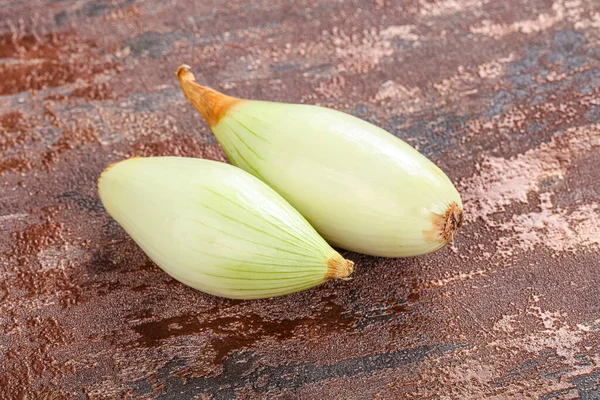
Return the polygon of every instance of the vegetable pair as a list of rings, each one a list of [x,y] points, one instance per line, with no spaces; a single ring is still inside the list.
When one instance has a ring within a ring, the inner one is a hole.
[[[100,196],[108,211],[158,265],[177,279],[206,292],[226,297],[241,298],[272,297],[312,287],[332,278],[346,278],[352,271],[352,262],[345,260],[326,243],[362,253],[387,257],[407,257],[433,252],[450,243],[463,224],[462,202],[455,187],[440,169],[406,143],[372,124],[341,112],[321,107],[237,99],[199,85],[185,65],[177,70],[177,77],[186,96],[206,120],[232,163],[260,180],[228,165],[209,161],[177,158],[135,159],[120,163],[104,172],[99,182]]]

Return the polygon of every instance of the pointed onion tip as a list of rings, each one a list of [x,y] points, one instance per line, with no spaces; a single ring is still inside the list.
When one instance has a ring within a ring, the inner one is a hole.
[[[208,87],[202,86],[197,83],[194,75],[190,70],[190,66],[183,64],[176,70],[176,76],[186,97],[201,114],[211,128],[217,125],[223,116],[228,112],[231,107],[242,100],[237,98],[228,96]]]
[[[186,64],[181,64],[183,65],[179,66],[176,72],[176,76],[178,80],[190,80],[195,81],[195,76],[190,71],[191,67],[190,66]]]
[[[134,159],[141,158],[140,156],[136,156],[132,157],[110,163],[100,174],[98,177],[98,184],[102,178],[107,172],[118,164],[123,163],[130,160]]]

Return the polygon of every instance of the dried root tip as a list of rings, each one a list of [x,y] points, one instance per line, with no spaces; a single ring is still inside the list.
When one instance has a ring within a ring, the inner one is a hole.
[[[427,241],[432,242],[440,243],[442,247],[453,242],[454,238],[462,227],[464,220],[463,211],[456,202],[452,202],[448,207],[444,214],[432,214],[433,229],[427,230],[423,232]]]
[[[459,208],[458,204],[454,201],[448,208],[446,212],[442,218],[442,223],[440,227],[440,234],[442,238],[446,244],[453,242],[455,235],[459,232],[463,225],[464,219],[463,210]]]
[[[354,262],[349,260],[344,259],[342,256],[337,253],[329,259],[327,263],[327,271],[325,277],[326,280],[335,279],[342,279],[346,280],[352,273],[354,269]]]
[[[210,127],[214,127],[233,105],[242,100],[228,96],[210,88],[202,86],[196,83],[195,76],[191,73],[188,65],[183,64],[176,70],[176,76],[179,81],[184,93],[187,98],[201,114],[208,123]]]

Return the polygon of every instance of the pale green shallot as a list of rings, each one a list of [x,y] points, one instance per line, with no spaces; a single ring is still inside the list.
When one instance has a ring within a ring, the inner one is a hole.
[[[331,279],[348,277],[352,273],[353,263],[345,259],[327,244],[303,217],[278,194],[264,183],[240,169],[224,163],[198,159],[171,157],[132,158],[110,166],[101,175],[98,182],[100,198],[107,211],[156,264],[175,279],[201,291],[218,296],[241,299],[263,298],[284,295],[313,287]]]
[[[436,251],[452,241],[463,224],[463,207],[459,193],[443,171],[405,142],[374,125],[345,113],[322,107],[240,99],[228,96],[198,84],[186,65],[177,70],[177,77],[186,96],[207,121],[231,162],[266,182],[303,215],[328,242],[339,247],[367,254],[390,257],[413,256]]]

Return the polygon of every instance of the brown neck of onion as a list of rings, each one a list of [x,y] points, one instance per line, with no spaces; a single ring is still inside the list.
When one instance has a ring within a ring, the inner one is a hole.
[[[208,87],[202,86],[196,83],[195,76],[190,71],[190,67],[186,65],[182,65],[177,69],[176,74],[177,78],[186,97],[201,114],[211,128],[217,125],[220,120],[229,110],[232,106],[242,100],[237,98],[228,96]]]

